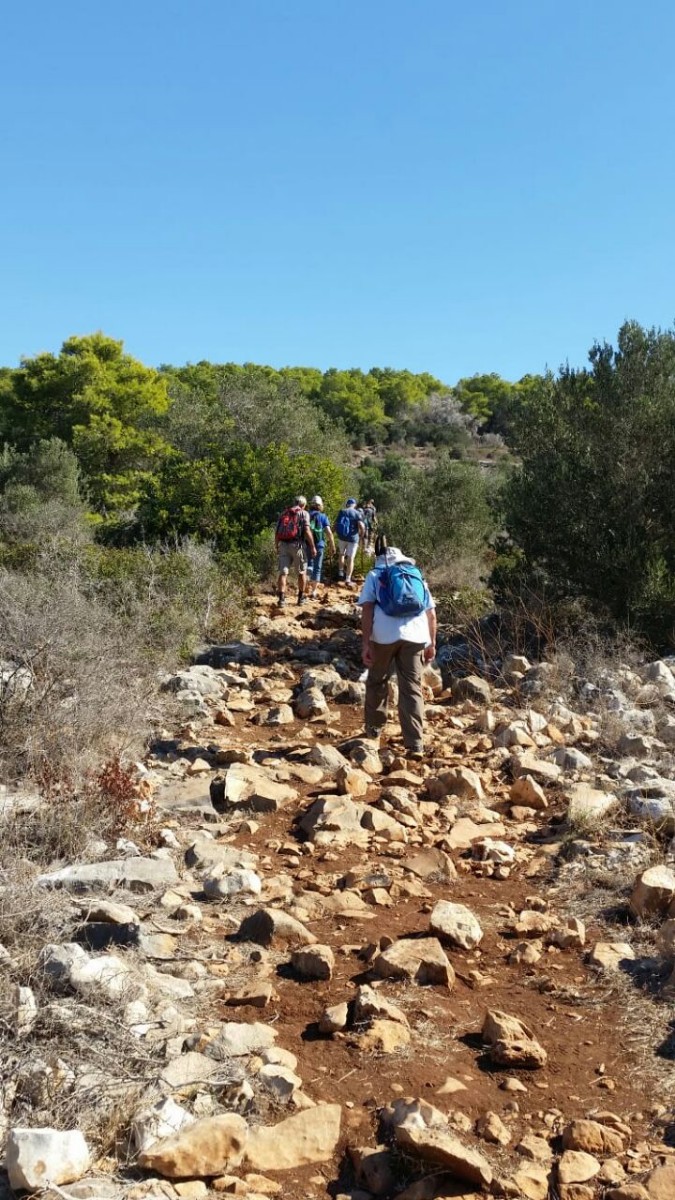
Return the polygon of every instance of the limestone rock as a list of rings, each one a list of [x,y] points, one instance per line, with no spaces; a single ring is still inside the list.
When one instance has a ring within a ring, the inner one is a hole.
[[[341,752],[333,745],[316,743],[309,754],[309,762],[321,768],[328,776],[335,776],[337,772],[340,768],[349,768],[349,762]]]
[[[259,909],[245,918],[239,927],[237,936],[240,940],[253,942],[266,947],[314,945],[317,940],[302,923],[282,910],[268,907]]]
[[[463,1181],[482,1188],[489,1188],[493,1177],[492,1170],[486,1159],[477,1151],[466,1146],[446,1128],[420,1128],[413,1124],[404,1123],[394,1129],[396,1141],[401,1148],[414,1154],[425,1162],[441,1167]]]
[[[502,1121],[498,1114],[494,1112],[488,1111],[476,1121],[476,1133],[486,1141],[496,1145],[505,1146],[509,1144],[511,1140],[511,1133]]]
[[[187,1051],[168,1062],[162,1069],[160,1077],[172,1090],[176,1090],[194,1085],[207,1079],[218,1071],[218,1062],[196,1051]]]
[[[359,1038],[359,1045],[361,1050],[367,1052],[373,1051],[386,1054],[395,1053],[403,1049],[410,1044],[411,1036],[409,1028],[400,1022],[387,1019],[375,1019],[370,1026]]]
[[[330,1034],[344,1030],[347,1026],[348,1018],[348,1005],[346,1001],[326,1008],[319,1020],[319,1030],[323,1033]]]
[[[362,797],[366,795],[372,783],[371,776],[365,772],[355,767],[348,766],[339,768],[336,774],[336,783],[340,792],[355,797]]]
[[[666,913],[670,904],[675,897],[675,872],[662,864],[647,869],[638,875],[631,894],[629,905],[630,912],[637,917],[646,917]]]
[[[551,944],[556,945],[562,949],[581,949],[585,945],[586,933],[584,922],[578,918],[572,917],[567,920],[565,927],[552,931],[550,938]]]
[[[587,822],[589,823],[598,822],[617,805],[617,796],[592,787],[584,783],[579,783],[567,789],[566,794],[568,803],[567,818],[570,824]]]
[[[328,709],[328,705],[324,693],[317,687],[310,687],[300,692],[295,701],[295,711],[297,716],[303,720],[324,715]]]
[[[236,762],[228,769],[218,799],[212,788],[212,799],[216,808],[246,805],[259,812],[275,812],[298,799],[298,791],[289,784],[276,780],[274,771],[253,764]]]
[[[563,1132],[563,1149],[569,1150],[583,1151],[593,1155],[611,1155],[622,1154],[625,1148],[622,1136],[617,1132],[593,1120],[577,1119],[568,1124]]]
[[[139,1166],[171,1179],[207,1177],[223,1174],[226,1168],[240,1165],[248,1137],[248,1127],[243,1118],[233,1113],[227,1113],[201,1119],[172,1136],[155,1143],[139,1155]]]
[[[349,1152],[359,1182],[364,1184],[370,1193],[377,1196],[384,1196],[394,1193],[396,1179],[392,1154],[387,1147],[380,1145],[373,1147],[350,1147]]]
[[[257,1021],[252,1023],[236,1022],[225,1022],[220,1028],[217,1038],[207,1048],[207,1053],[211,1052],[220,1059],[230,1057],[240,1057],[258,1053],[273,1046],[277,1036],[277,1031],[270,1026]]]
[[[560,767],[555,763],[537,758],[534,752],[528,751],[522,753],[514,751],[510,758],[512,772],[515,779],[529,774],[535,781],[543,785],[557,782],[562,772]]]
[[[515,1185],[520,1189],[520,1195],[528,1200],[546,1200],[549,1195],[549,1174],[547,1169],[542,1166],[532,1163],[518,1169],[514,1174],[513,1178]]]
[[[373,973],[380,978],[388,978],[401,979],[422,984],[442,984],[449,988],[453,987],[455,979],[454,971],[438,939],[434,938],[400,939],[376,957],[372,964]]]
[[[505,826],[500,822],[484,823],[478,824],[470,818],[464,817],[456,821],[443,841],[444,847],[448,849],[468,849],[472,847],[473,843],[491,836],[495,837],[504,836],[506,832]]]
[[[281,1101],[288,1101],[302,1085],[302,1079],[289,1068],[279,1064],[264,1064],[258,1073],[257,1077],[260,1082]]]
[[[675,1195],[675,1164],[670,1163],[657,1167],[649,1173],[644,1182],[649,1200],[671,1200]]]
[[[80,1130],[63,1131],[50,1128],[14,1128],[9,1130],[6,1147],[5,1162],[11,1188],[15,1190],[27,1190],[46,1189],[49,1183],[60,1185],[79,1180],[91,1167],[91,1156],[89,1148]]]
[[[491,690],[487,681],[476,675],[470,675],[462,678],[453,679],[452,686],[452,696],[455,701],[471,700],[479,703],[490,704]]]
[[[549,806],[545,793],[539,783],[529,775],[523,775],[512,784],[510,791],[510,799],[512,803],[539,811],[544,810]]]
[[[585,1183],[596,1176],[601,1168],[600,1162],[593,1156],[583,1151],[571,1150],[565,1150],[558,1163],[558,1179],[561,1184]]]
[[[487,1012],[482,1031],[483,1042],[490,1047],[490,1058],[496,1065],[505,1067],[518,1066],[530,1069],[535,1069],[544,1066],[547,1060],[546,1050],[536,1041],[531,1030],[517,1018],[497,1010]]]
[[[187,866],[198,871],[207,871],[211,872],[218,868],[225,870],[244,869],[254,867],[255,859],[251,853],[215,839],[206,835],[200,835],[191,842],[185,853],[185,861]]]
[[[69,890],[85,892],[98,891],[113,891],[119,888],[126,888],[133,892],[144,893],[160,888],[170,887],[178,882],[176,868],[170,859],[132,857],[132,858],[71,865],[54,872],[38,876],[37,884],[47,887],[62,887]]]
[[[303,978],[309,980],[331,980],[335,961],[333,950],[327,945],[314,944],[308,947],[304,947],[294,951],[291,956],[291,965],[294,971]]]
[[[521,1140],[516,1147],[516,1151],[521,1154],[526,1158],[532,1161],[546,1164],[552,1162],[553,1152],[548,1142],[545,1138],[532,1134],[526,1134]]]
[[[283,703],[270,707],[264,719],[264,724],[271,726],[279,726],[294,723],[295,716],[290,704]]]
[[[635,954],[629,943],[623,942],[597,942],[588,956],[590,965],[607,970],[618,970],[622,961],[631,961],[635,960]]]
[[[547,1059],[547,1054],[543,1047],[536,1040],[527,1038],[495,1042],[490,1051],[490,1058],[495,1065],[507,1068],[518,1067],[529,1069],[537,1069],[545,1066]]]
[[[419,878],[425,880],[437,878],[444,881],[449,881],[457,878],[457,872],[451,858],[443,851],[436,847],[427,847],[405,859],[402,864],[405,870]]]
[[[246,1164],[257,1171],[267,1171],[292,1170],[309,1164],[326,1162],[334,1155],[340,1136],[341,1106],[337,1104],[319,1104],[272,1126],[255,1128],[251,1133],[246,1148]]]
[[[230,870],[222,868],[206,876],[203,880],[203,887],[206,897],[211,900],[224,900],[241,894],[260,895],[262,888],[262,881],[255,871],[243,868],[234,868]]]
[[[593,765],[591,758],[575,747],[561,746],[552,754],[552,759],[564,772],[573,772],[587,770],[591,769]]]
[[[131,1126],[131,1139],[137,1153],[143,1152],[159,1141],[173,1136],[189,1125],[193,1124],[195,1119],[189,1111],[178,1104],[170,1097],[148,1109],[142,1110],[134,1116]]]
[[[315,845],[339,848],[354,845],[367,846],[370,839],[368,831],[361,826],[368,806],[357,802],[346,796],[326,796],[319,797],[299,821],[299,828]]]
[[[440,900],[435,904],[430,917],[430,926],[431,932],[466,950],[470,950],[476,947],[481,941],[483,937],[483,932],[477,919],[470,909],[461,904]]]
[[[444,772],[436,779],[428,779],[427,784],[427,789],[432,799],[438,799],[449,795],[481,803],[486,799],[480,778],[474,771],[466,767],[460,766]]]
[[[366,984],[359,986],[354,1003],[354,1024],[358,1025],[372,1020],[383,1019],[397,1022],[408,1027],[408,1021],[406,1015],[400,1008],[383,996],[375,989]]]

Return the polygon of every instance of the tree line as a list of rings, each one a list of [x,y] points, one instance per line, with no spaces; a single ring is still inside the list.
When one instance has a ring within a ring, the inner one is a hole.
[[[126,353],[123,344],[101,333],[67,339],[58,354],[40,354],[0,371],[0,551],[17,556],[38,535],[39,516],[56,527],[76,501],[90,538],[106,546],[176,545],[188,537],[224,556],[249,556],[264,542],[278,512],[295,492],[321,491],[329,511],[338,509],[348,493],[373,494],[388,528],[453,588],[490,584],[501,601],[530,589],[560,602],[581,600],[611,619],[629,623],[662,644],[672,640],[675,621],[675,528],[672,518],[675,475],[675,333],[625,323],[615,345],[594,343],[587,365],[510,382],[491,372],[446,385],[430,374],[380,368],[364,371],[209,363],[151,368]],[[493,455],[498,471],[485,471],[485,456]]]

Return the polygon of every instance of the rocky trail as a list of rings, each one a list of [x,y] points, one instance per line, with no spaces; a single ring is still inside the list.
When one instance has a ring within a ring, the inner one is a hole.
[[[509,656],[495,673],[426,669],[427,751],[424,763],[407,763],[394,723],[378,745],[362,737],[362,691],[357,612],[350,597],[334,592],[322,602],[280,612],[263,596],[246,641],[205,650],[195,665],[166,680],[185,720],[177,735],[157,741],[140,774],[149,813],[142,837],[94,845],[84,860],[58,865],[26,884],[38,934],[46,907],[52,924],[33,961],[18,942],[0,948],[5,985],[2,1098],[7,1174],[12,1189],[46,1192],[67,1200],[197,1199],[211,1192],[244,1197],[428,1200],[485,1195],[548,1200],[675,1200],[669,990],[675,946],[675,878],[668,855],[674,828],[675,677],[664,661],[580,687],[578,706],[556,694],[552,665]],[[600,709],[622,723],[616,753],[608,753]]]

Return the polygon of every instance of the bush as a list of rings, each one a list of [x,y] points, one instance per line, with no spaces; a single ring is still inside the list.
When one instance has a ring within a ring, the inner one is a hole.
[[[241,631],[244,609],[242,589],[223,576],[207,548],[186,543],[173,550],[110,550],[90,545],[82,556],[66,559],[43,548],[25,570],[0,569],[0,644],[4,661],[4,683],[0,691],[0,767],[4,778],[18,776],[80,778],[110,755],[138,753],[159,711],[157,704],[157,669],[174,663],[179,655],[188,655],[199,638],[230,636]]]
[[[475,465],[455,461],[447,454],[438,458],[434,467],[427,471],[414,468],[400,461],[389,463],[387,486],[379,491],[382,502],[379,520],[382,531],[386,533],[391,544],[395,544],[420,561],[430,574],[443,574],[450,584],[453,565],[471,559],[482,566],[485,560],[486,545],[493,528],[493,518],[490,506],[490,482]]]
[[[587,597],[593,606],[644,630],[657,643],[672,642],[675,631],[675,529],[672,518],[675,495],[675,333],[646,330],[630,322],[620,329],[616,350],[608,345],[595,345],[590,353],[590,370],[578,371],[564,368],[557,379],[549,377],[532,386],[527,405],[515,422],[515,444],[523,466],[512,474],[505,492],[506,525],[521,555],[517,576],[535,578],[555,596]]]

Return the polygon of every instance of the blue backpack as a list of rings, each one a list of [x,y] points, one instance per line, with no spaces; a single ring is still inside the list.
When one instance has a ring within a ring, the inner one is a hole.
[[[425,609],[426,589],[420,569],[411,563],[396,563],[378,570],[377,603],[387,615],[393,617],[412,617],[420,614]]]
[[[346,540],[352,540],[358,533],[358,527],[359,519],[355,509],[342,509],[337,517],[335,529],[339,539]]]

